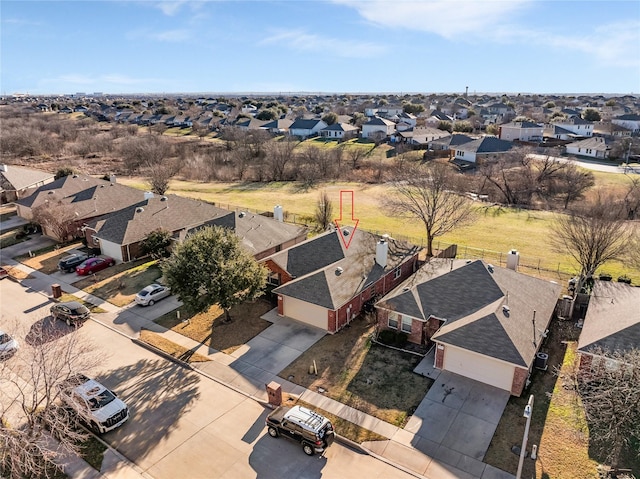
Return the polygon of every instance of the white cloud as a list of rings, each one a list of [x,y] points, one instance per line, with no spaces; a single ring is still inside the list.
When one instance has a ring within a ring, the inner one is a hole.
[[[165,0],[156,2],[152,5],[161,10],[164,14],[168,16],[172,16],[178,13],[178,12],[184,4],[188,3],[187,0]]]
[[[293,50],[314,52],[323,51],[331,51],[334,55],[343,57],[354,58],[373,57],[386,52],[387,48],[383,45],[370,42],[363,42],[325,37],[314,34],[308,33],[303,30],[275,30],[273,34],[265,38],[258,43],[261,45],[268,45],[275,44],[283,46]]]
[[[363,18],[376,25],[394,28],[408,29],[433,33],[448,39],[471,33],[482,33],[509,19],[515,14],[532,4],[532,0],[463,1],[453,0],[412,1],[402,0],[398,1],[380,0],[333,0],[336,4],[341,4],[355,9]]]

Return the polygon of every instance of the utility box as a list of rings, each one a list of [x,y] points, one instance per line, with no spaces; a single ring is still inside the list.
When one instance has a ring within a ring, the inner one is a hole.
[[[269,382],[266,386],[269,404],[276,406],[280,406],[282,403],[282,388],[280,384],[274,381]]]
[[[52,297],[55,299],[57,299],[61,297],[62,296],[62,292],[61,287],[59,284],[53,284],[51,285],[52,291]]]

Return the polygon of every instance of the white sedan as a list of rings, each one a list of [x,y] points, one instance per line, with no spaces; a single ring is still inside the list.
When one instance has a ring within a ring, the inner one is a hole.
[[[156,284],[151,284],[136,294],[135,298],[135,302],[139,305],[144,306],[150,306],[154,304],[158,301],[170,295],[170,288],[162,285]]]

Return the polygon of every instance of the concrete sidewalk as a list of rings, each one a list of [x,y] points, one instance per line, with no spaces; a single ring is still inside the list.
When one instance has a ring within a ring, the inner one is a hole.
[[[401,429],[327,397],[280,378],[271,372],[262,371],[248,363],[243,364],[242,357],[232,357],[158,325],[149,318],[149,312],[138,308],[120,308],[74,287],[58,278],[53,278],[14,261],[3,258],[4,263],[12,265],[29,274],[29,278],[22,280],[22,284],[51,298],[51,284],[59,283],[64,291],[104,309],[107,313],[93,314],[92,319],[136,341],[141,329],[149,329],[186,349],[208,357],[210,361],[202,363],[195,363],[188,366],[209,378],[263,403],[267,402],[266,384],[273,380],[281,384],[284,392],[300,397],[303,401],[386,437],[388,441],[379,441],[359,446],[363,451],[416,476],[432,479],[514,479],[512,475],[476,460],[472,465],[465,467],[468,461],[458,455],[447,463],[447,458],[434,458],[431,450],[419,446],[425,440],[405,429]],[[140,476],[134,466],[115,452],[106,457],[100,476],[119,479]],[[78,472],[70,475],[77,478],[92,477],[81,464],[77,462]]]

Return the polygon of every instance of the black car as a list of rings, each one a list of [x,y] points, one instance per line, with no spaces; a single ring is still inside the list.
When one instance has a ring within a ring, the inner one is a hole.
[[[88,308],[80,303],[75,301],[63,302],[52,305],[50,311],[53,318],[63,320],[69,326],[77,324],[89,318],[90,312]]]
[[[330,421],[325,417],[309,409],[300,406],[286,407],[280,406],[266,417],[266,425],[270,436],[275,438],[281,436],[286,437],[300,443],[302,446],[304,453],[310,456],[316,453],[322,453],[330,445],[334,442],[335,434],[334,429]]]
[[[68,273],[74,272],[76,267],[82,263],[89,258],[89,255],[82,253],[76,253],[67,256],[61,259],[58,264],[58,270]]]

